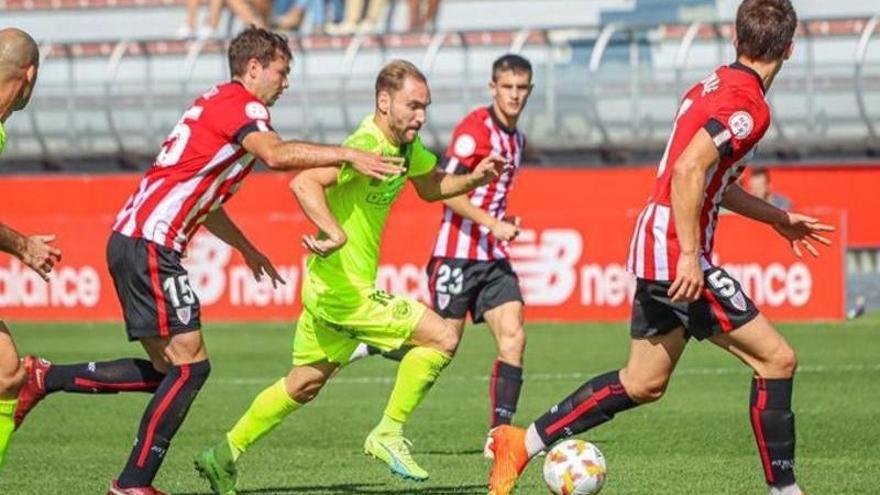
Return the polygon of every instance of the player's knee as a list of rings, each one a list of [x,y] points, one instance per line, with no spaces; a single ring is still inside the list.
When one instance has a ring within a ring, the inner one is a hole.
[[[9,368],[0,373],[0,397],[15,397],[20,389],[24,384],[27,378],[26,371],[19,361],[18,361]]]
[[[668,384],[668,380],[662,379],[637,379],[635,380],[628,380],[624,383],[624,387],[628,396],[634,401],[641,404],[657,401],[662,398],[665,393]]]
[[[431,347],[450,356],[454,356],[460,341],[460,335],[456,327],[452,322],[444,321],[432,339]]]
[[[441,350],[451,356],[455,355],[461,339],[461,335],[454,324],[446,322],[445,327],[442,344],[443,349]]]
[[[287,390],[293,400],[300,404],[305,404],[315,399],[319,394],[326,382],[325,380],[318,378],[312,378],[297,382],[292,390]]]
[[[786,344],[778,349],[774,354],[770,364],[772,369],[773,374],[781,378],[785,378],[792,377],[795,373],[798,365],[796,353],[790,345]]]

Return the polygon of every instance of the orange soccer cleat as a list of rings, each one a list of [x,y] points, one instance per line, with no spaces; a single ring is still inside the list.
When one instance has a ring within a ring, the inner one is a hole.
[[[507,425],[501,425],[490,432],[491,443],[488,448],[492,451],[494,458],[492,469],[489,479],[489,495],[509,495],[513,490],[520,475],[530,460],[525,447],[525,430]]]

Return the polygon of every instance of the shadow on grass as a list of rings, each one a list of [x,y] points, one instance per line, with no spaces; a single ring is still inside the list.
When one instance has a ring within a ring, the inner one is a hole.
[[[277,487],[271,487],[241,490],[236,491],[240,495],[278,495],[301,494],[326,495],[349,494],[364,494],[377,495],[381,494],[400,495],[410,494],[429,495],[474,495],[487,493],[485,484],[475,485],[420,487],[414,484],[404,488],[388,488],[380,483],[347,483],[346,484],[312,485]],[[190,493],[181,493],[175,495],[207,495],[211,492],[192,492]]]

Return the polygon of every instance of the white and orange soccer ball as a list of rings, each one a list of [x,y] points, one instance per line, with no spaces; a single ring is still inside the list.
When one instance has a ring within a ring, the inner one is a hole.
[[[591,443],[575,439],[570,439],[558,444],[550,450],[545,459],[543,467],[543,477],[551,492],[557,495],[594,495],[599,493],[606,480],[606,464],[604,456],[598,448]]]

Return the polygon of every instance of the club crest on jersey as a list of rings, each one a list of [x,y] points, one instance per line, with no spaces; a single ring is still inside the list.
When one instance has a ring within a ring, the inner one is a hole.
[[[190,322],[192,314],[191,307],[186,305],[185,307],[177,308],[176,310],[176,314],[179,320],[183,325],[187,325]]]
[[[731,304],[737,309],[741,311],[746,311],[746,301],[744,296],[742,292],[739,291],[730,298]]]
[[[747,111],[738,111],[731,115],[728,121],[728,127],[737,139],[743,139],[750,134],[754,126],[754,122],[752,117]]]
[[[451,300],[451,296],[448,294],[438,294],[437,299],[437,301],[439,309],[444,310],[447,308]]]
[[[246,115],[251,119],[260,120],[267,120],[269,116],[268,111],[265,106],[260,103],[256,102],[251,102],[246,105],[245,110]]]
[[[463,158],[470,157],[476,150],[476,141],[470,134],[461,134],[456,140],[454,147],[454,151],[457,156]]]
[[[412,312],[412,309],[409,303],[405,300],[398,300],[394,305],[392,309],[392,314],[394,318],[400,320],[409,317]]]

